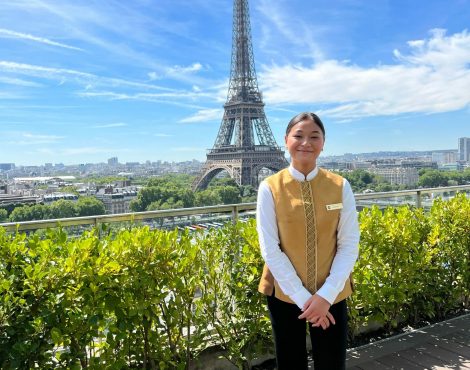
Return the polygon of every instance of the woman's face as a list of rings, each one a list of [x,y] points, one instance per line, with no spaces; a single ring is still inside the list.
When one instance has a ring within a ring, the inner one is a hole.
[[[303,120],[293,126],[290,131],[285,137],[285,142],[291,157],[292,164],[296,169],[301,170],[307,169],[312,170],[316,165],[316,161],[322,150],[324,145],[324,136],[319,126],[312,120]]]

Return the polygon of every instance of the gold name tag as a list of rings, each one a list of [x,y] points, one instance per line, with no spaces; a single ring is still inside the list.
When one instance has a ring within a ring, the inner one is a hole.
[[[329,211],[334,210],[341,209],[343,208],[343,204],[341,203],[335,203],[337,204],[332,204],[326,205],[327,210]]]

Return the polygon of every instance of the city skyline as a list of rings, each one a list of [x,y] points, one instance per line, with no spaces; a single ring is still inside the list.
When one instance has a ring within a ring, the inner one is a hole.
[[[232,1],[208,0],[150,2],[142,0],[128,4],[117,1],[101,2],[37,0],[10,2],[0,4],[0,83],[0,162],[22,165],[52,163],[98,163],[115,156],[124,162],[205,160],[206,150],[213,146],[222,118],[229,80],[232,26]],[[282,147],[285,127],[292,115],[305,110],[317,112],[325,123],[327,134],[324,155],[386,151],[415,151],[457,149],[457,138],[470,136],[470,34],[467,29],[470,10],[470,0],[403,2],[344,0],[332,2],[296,0],[286,1],[253,0],[249,2],[256,69],[268,120],[278,144]]]

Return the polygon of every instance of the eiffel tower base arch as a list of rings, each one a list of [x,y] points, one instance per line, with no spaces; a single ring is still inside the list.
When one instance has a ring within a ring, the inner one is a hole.
[[[276,172],[286,167],[288,164],[284,157],[284,153],[280,150],[263,152],[249,151],[241,153],[221,154],[208,154],[206,162],[201,171],[201,173],[193,182],[192,187],[194,191],[205,189],[213,178],[222,171],[226,171],[233,180],[239,185],[250,185],[258,189],[258,175],[261,169],[266,168]]]

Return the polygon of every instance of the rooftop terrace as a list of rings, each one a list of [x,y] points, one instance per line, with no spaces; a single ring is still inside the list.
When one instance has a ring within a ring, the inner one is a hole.
[[[427,369],[470,369],[470,313],[452,319],[380,341],[349,350],[347,360],[347,369],[353,370],[386,369],[420,370]]]
[[[49,360],[65,366],[80,360],[82,368],[94,363],[107,364],[116,359],[129,366],[152,368],[153,360],[183,362],[197,368],[210,369],[194,362],[203,347],[217,343],[225,349],[224,355],[239,366],[254,365],[259,354],[254,346],[260,340],[269,342],[270,332],[262,297],[254,293],[262,264],[253,220],[242,223],[234,221],[254,215],[255,203],[115,215],[1,224],[0,231],[0,331],[8,334],[0,336],[0,361],[27,360],[29,365]],[[470,205],[467,186],[356,195],[357,202],[379,200],[377,206],[407,204],[412,206],[386,209],[366,208],[361,212],[361,257],[356,266],[356,292],[350,299],[350,335],[362,332],[375,323],[392,328],[405,319],[414,324],[424,317],[445,317],[449,313],[469,309]],[[408,369],[469,368],[469,314],[454,319],[351,350],[348,354],[348,367],[352,369]],[[170,229],[188,222],[209,225],[193,232],[158,231],[159,224]],[[60,224],[62,228],[32,234],[36,229],[55,228]],[[69,228],[79,232],[73,236],[61,230]],[[428,202],[435,201],[428,213],[418,206],[431,206]],[[209,220],[226,219],[225,227]],[[88,232],[81,227],[99,226]],[[157,229],[138,227],[142,223]],[[457,190],[468,194],[454,196]],[[108,225],[117,225],[112,231]],[[32,355],[40,350],[42,355]]]

